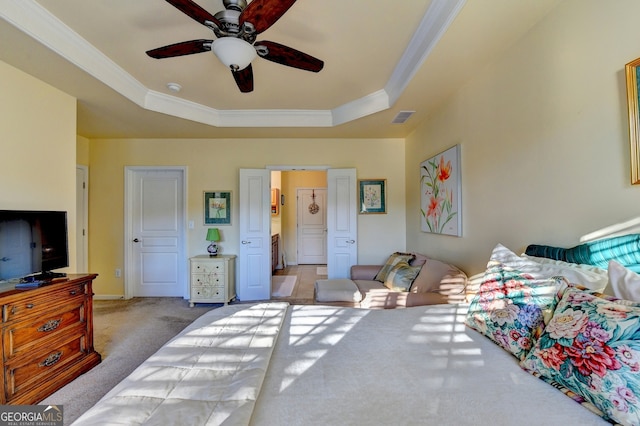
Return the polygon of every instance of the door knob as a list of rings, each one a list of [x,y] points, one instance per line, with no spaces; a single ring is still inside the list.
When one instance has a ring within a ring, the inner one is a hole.
[[[347,243],[352,244],[356,243],[355,242],[355,240],[348,240]]]
[[[136,243],[140,241],[138,238],[134,238],[133,241],[134,242]]]
[[[244,244],[249,244],[252,242],[243,240],[241,243]]]

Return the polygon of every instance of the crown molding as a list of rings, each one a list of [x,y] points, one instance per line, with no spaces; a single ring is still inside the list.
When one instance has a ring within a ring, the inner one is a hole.
[[[0,0],[0,17],[54,52],[64,58],[142,108],[218,127],[333,127],[391,108],[463,6],[466,0],[433,0],[385,87],[363,97],[335,107],[330,110],[221,110],[150,90],[34,0]]]

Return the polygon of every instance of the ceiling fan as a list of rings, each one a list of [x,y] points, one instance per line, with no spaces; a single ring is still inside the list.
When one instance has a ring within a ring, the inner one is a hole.
[[[281,44],[269,41],[256,41],[256,36],[269,28],[294,4],[296,0],[254,0],[247,4],[247,0],[223,0],[224,10],[212,15],[191,0],[165,0],[170,4],[196,21],[211,29],[218,39],[214,40],[199,39],[181,42],[153,49],[146,52],[150,57],[159,59],[213,51],[224,64],[229,67],[240,91],[245,93],[253,91],[253,74],[251,62],[256,56],[284,65],[317,73],[324,67],[324,62],[312,56]]]

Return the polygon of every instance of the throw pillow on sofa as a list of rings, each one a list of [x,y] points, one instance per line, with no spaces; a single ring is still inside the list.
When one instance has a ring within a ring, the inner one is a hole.
[[[386,262],[382,267],[374,279],[379,282],[384,283],[386,280],[389,273],[394,266],[400,262],[404,262],[409,263],[413,260],[415,256],[410,253],[406,253],[396,252],[389,256]]]
[[[393,291],[402,292],[407,292],[410,288],[422,267],[423,266],[410,266],[407,262],[401,261],[394,265],[384,282],[384,286]]]
[[[555,308],[553,316],[532,350],[520,364],[524,369],[550,383],[564,392],[563,388],[579,395],[599,409],[605,419],[627,425],[640,425],[640,401],[638,397],[640,389],[640,304],[614,298],[569,287],[565,292]]]

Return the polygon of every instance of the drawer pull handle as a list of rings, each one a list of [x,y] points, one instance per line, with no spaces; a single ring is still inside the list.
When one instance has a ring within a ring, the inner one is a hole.
[[[75,294],[76,296],[77,292],[76,290],[72,290],[71,292],[70,290],[70,295],[74,296]]]
[[[27,310],[28,309],[32,309],[34,306],[34,304],[30,304],[32,303],[26,305]]]
[[[38,328],[39,333],[40,332],[49,332],[54,330],[58,328],[61,322],[61,318],[57,320],[50,320]]]
[[[41,367],[48,367],[53,365],[59,361],[62,356],[62,352],[61,351],[50,354],[45,360],[39,363],[40,368]]]

